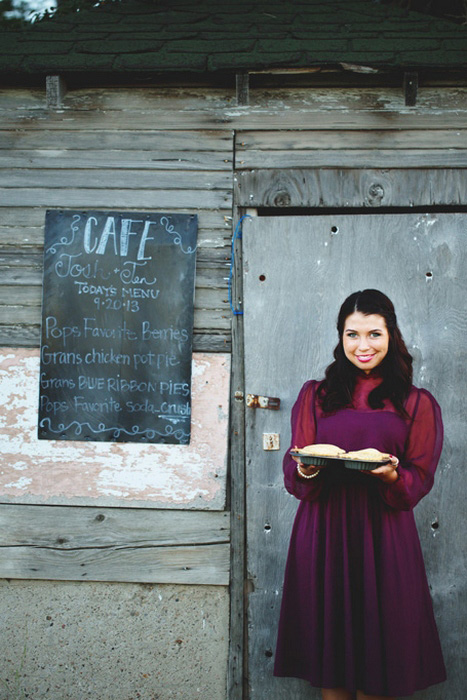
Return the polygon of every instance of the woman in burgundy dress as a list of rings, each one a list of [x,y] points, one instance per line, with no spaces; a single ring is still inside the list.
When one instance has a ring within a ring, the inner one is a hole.
[[[391,455],[390,463],[367,472],[337,467],[307,466],[287,453],[284,459],[285,486],[300,501],[289,546],[274,671],[275,675],[301,678],[322,689],[323,700],[376,699],[411,695],[416,691],[445,680],[446,676],[413,510],[416,504],[431,488],[442,445],[443,432],[439,405],[428,391],[412,386],[412,361],[399,330],[392,302],[378,290],[366,290],[352,294],[342,305],[338,319],[339,342],[334,352],[335,361],[327,368],[324,381],[308,381],[303,385],[292,412],[292,447],[327,443],[351,451],[372,447]]]

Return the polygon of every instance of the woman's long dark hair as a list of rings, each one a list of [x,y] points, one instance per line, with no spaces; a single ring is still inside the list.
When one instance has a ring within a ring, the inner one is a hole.
[[[389,337],[389,345],[387,354],[378,368],[384,381],[369,394],[368,401],[371,408],[383,408],[385,399],[389,399],[400,414],[406,416],[404,405],[412,384],[412,357],[407,349],[398,326],[394,307],[390,299],[379,290],[368,289],[351,294],[340,307],[337,324],[339,341],[334,351],[334,361],[327,367],[324,380],[318,389],[319,402],[324,412],[331,413],[339,409],[351,406],[357,376],[362,372],[346,358],[343,347],[343,334],[345,322],[348,316],[355,312],[360,312],[365,315],[377,314],[385,319]]]

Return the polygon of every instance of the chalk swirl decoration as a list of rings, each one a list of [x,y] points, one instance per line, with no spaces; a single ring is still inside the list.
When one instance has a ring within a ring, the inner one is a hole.
[[[181,250],[185,254],[192,254],[196,251],[197,247],[196,245],[193,249],[190,245],[186,248],[183,247],[183,239],[181,234],[175,230],[174,225],[170,223],[168,217],[164,216],[160,218],[160,224],[165,227],[165,231],[173,237],[174,244],[179,245]]]
[[[54,243],[46,252],[54,254],[58,251],[57,250],[56,246],[60,245],[67,246],[72,245],[74,241],[75,235],[79,230],[78,222],[80,221],[81,217],[79,214],[75,214],[70,224],[71,228],[71,237],[72,238],[68,239],[64,236]]]
[[[175,429],[170,425],[166,425],[164,431],[160,431],[153,429],[148,429],[142,430],[136,424],[129,430],[122,427],[106,427],[104,423],[99,423],[96,428],[92,427],[88,422],[82,423],[77,421],[73,421],[68,425],[61,423],[57,425],[56,430],[52,426],[50,418],[45,418],[40,421],[40,428],[55,434],[61,434],[74,431],[74,436],[80,436],[83,432],[84,426],[90,431],[95,434],[111,433],[114,438],[116,439],[123,435],[134,436],[144,436],[149,440],[154,439],[156,435],[164,437],[174,437],[181,442],[190,436],[182,428]]]

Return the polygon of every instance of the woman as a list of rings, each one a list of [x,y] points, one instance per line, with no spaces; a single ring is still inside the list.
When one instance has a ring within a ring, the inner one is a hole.
[[[351,294],[342,305],[338,318],[339,341],[323,382],[309,381],[303,386],[292,411],[292,447],[326,443],[351,451],[372,447],[391,455],[390,463],[367,472],[337,467],[306,466],[288,453],[283,460],[286,489],[300,500],[289,547],[274,672],[276,676],[301,677],[322,690],[323,700],[361,700],[405,696],[444,680],[446,675],[412,508],[431,488],[442,445],[442,424],[439,406],[429,392],[412,386],[412,361],[399,330],[392,302],[380,291],[369,289]]]

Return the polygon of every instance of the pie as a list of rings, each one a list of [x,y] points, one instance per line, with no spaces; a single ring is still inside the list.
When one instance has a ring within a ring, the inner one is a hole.
[[[348,452],[342,455],[342,458],[346,459],[359,461],[366,462],[379,462],[391,459],[390,458],[390,454],[381,452],[374,448],[366,448],[361,450]]]
[[[345,454],[344,450],[334,445],[330,444],[312,444],[297,450],[296,451],[304,455],[318,456],[323,457],[341,457]]]

